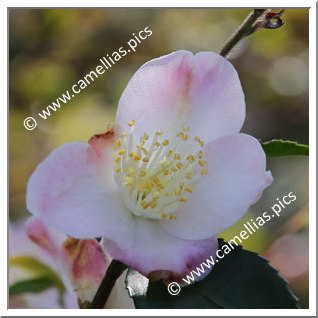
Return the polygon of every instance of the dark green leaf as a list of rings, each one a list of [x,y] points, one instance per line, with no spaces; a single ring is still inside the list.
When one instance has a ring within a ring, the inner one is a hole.
[[[32,279],[21,281],[14,284],[10,286],[9,291],[9,295],[12,296],[24,293],[36,293],[41,292],[51,287],[55,286],[55,282],[49,277],[43,276],[45,277],[39,277]]]
[[[272,140],[268,142],[261,142],[263,148],[268,158],[272,157],[289,156],[296,156],[301,155],[308,156],[309,154],[309,146],[301,144],[296,143],[298,142],[279,140]]]
[[[133,296],[136,308],[225,308],[229,309],[268,308],[299,308],[297,302],[298,300],[289,289],[287,285],[287,281],[280,276],[274,268],[270,266],[267,260],[253,252],[245,250],[238,246],[216,264],[210,274],[200,282],[182,288],[180,293],[175,296],[169,294],[166,287],[161,281],[153,283],[149,283],[146,296]],[[220,248],[226,243],[220,238],[219,243]],[[139,285],[136,281],[133,285]]]

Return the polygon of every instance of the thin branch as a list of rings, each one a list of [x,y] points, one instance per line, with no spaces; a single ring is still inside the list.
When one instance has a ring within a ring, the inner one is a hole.
[[[121,262],[116,260],[112,260],[111,264],[110,264],[104,277],[97,291],[91,304],[91,308],[96,309],[100,309],[104,308],[109,296],[116,281],[127,267],[126,265]]]
[[[246,18],[241,25],[228,40],[223,47],[220,53],[220,55],[226,57],[235,45],[242,39],[246,36],[252,33],[253,28],[254,24],[267,10],[268,9],[254,9]]]

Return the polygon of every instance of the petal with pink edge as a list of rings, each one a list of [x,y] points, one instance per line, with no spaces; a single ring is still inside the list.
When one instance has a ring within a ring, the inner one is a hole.
[[[273,179],[271,173],[266,170],[266,158],[261,146],[255,138],[244,134],[234,134],[219,138],[218,140],[213,141],[207,145],[208,175],[203,177],[195,186],[194,191],[188,202],[178,213],[178,218],[175,220],[163,221],[164,228],[169,232],[183,239],[204,239],[217,234],[236,223],[247,211],[249,207],[259,199],[264,189],[272,183]]]
[[[79,142],[75,142],[61,146],[53,151],[36,169],[30,178],[27,187],[27,207],[30,212],[41,217],[62,232],[72,237],[81,238],[107,237],[113,239],[121,246],[127,247],[132,236],[133,224],[131,214],[127,211],[116,190],[112,185],[114,181],[110,182],[113,177],[97,157],[91,145]]]
[[[244,96],[238,75],[231,63],[221,56],[212,52],[201,52],[193,56],[191,52],[182,50],[152,60],[143,65],[135,74],[129,82],[120,99],[115,123],[116,133],[128,129],[127,125],[132,119],[136,119],[135,132],[137,136],[144,132],[151,133],[161,129],[175,137],[175,129],[180,129],[182,125],[190,125],[193,132],[205,141],[208,141],[227,134],[239,132],[245,119],[245,105]]]
[[[208,239],[195,241],[180,239],[175,236],[168,233],[163,229],[159,222],[144,218],[138,217],[136,220],[135,234],[132,246],[126,250],[121,249],[112,241],[108,240],[104,240],[104,246],[113,258],[122,262],[153,280],[164,278],[165,282],[172,281],[179,281],[193,269],[211,256],[214,256],[218,247],[218,243],[216,238],[212,237]]]
[[[48,228],[44,221],[40,217],[36,216],[31,216],[26,223],[25,228],[28,238],[34,243],[42,249],[49,253],[51,256],[55,257],[58,255],[60,247],[63,241],[65,240],[66,236],[51,229]]]
[[[73,287],[81,301],[92,301],[105,274],[110,261],[104,253],[102,248],[95,239],[90,239],[80,240],[72,238],[69,238],[63,243],[62,254],[63,263],[69,275]]]

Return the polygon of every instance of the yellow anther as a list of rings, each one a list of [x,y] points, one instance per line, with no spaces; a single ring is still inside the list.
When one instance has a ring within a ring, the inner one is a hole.
[[[118,151],[118,155],[122,155],[126,153],[126,150],[124,149],[122,149]]]
[[[119,163],[121,161],[121,157],[117,157],[115,161],[117,163]]]
[[[177,137],[185,135],[184,134],[182,131],[177,133]]]
[[[185,203],[187,202],[187,199],[185,198],[180,198],[179,201]]]
[[[186,159],[191,163],[195,161],[195,159],[193,155],[189,155],[189,157],[188,155]]]
[[[141,158],[142,157],[138,154],[137,154],[133,156],[133,159],[136,161],[140,160]]]
[[[117,173],[118,173],[122,170],[119,168],[118,168],[114,171]]]
[[[122,138],[123,137],[126,137],[127,135],[127,133],[121,133]]]
[[[147,157],[145,157],[141,160],[144,162],[149,162],[149,158]]]
[[[206,167],[202,169],[201,172],[202,177],[203,175],[207,175],[208,174],[208,170]]]
[[[136,121],[134,120],[132,120],[132,121],[128,123],[128,126],[132,127],[133,126],[134,126]]]
[[[172,213],[172,214],[169,215],[169,219],[171,220],[172,219],[176,219],[176,215]]]
[[[184,139],[184,141],[188,140],[188,135],[184,135],[184,133],[181,137],[183,141]]]
[[[198,142],[201,146],[202,148],[204,146],[204,142],[198,137],[195,137],[194,140]]]
[[[146,209],[154,203],[152,202],[148,202],[150,203],[145,202],[147,203],[143,206],[143,209]]]
[[[166,212],[163,212],[161,215],[162,218],[165,219],[166,219],[168,215],[167,214]]]
[[[184,187],[184,182],[180,183],[179,187],[180,185],[180,189],[181,191]]]
[[[148,155],[148,153],[147,149],[143,147],[142,149],[141,147],[141,149],[145,155]]]
[[[179,170],[173,167],[171,170],[174,172],[177,172]]]
[[[178,162],[176,165],[178,169],[182,169],[183,165],[183,163],[182,162]]]
[[[172,155],[173,151],[171,150],[168,151],[166,156],[169,157]]]
[[[156,185],[157,190],[161,190],[166,188],[160,183]]]
[[[146,175],[146,171],[145,170],[141,170],[139,174],[142,178],[143,177]]]
[[[185,175],[187,179],[191,179],[192,177],[192,172],[186,172],[186,174]]]
[[[151,187],[147,184],[143,185],[139,185],[139,189],[142,190],[149,190],[150,188]]]
[[[132,157],[136,155],[135,151],[132,150],[129,155],[129,157]]]
[[[158,184],[160,182],[159,178],[156,177],[152,180],[156,183],[154,184]]]
[[[161,144],[159,142],[155,142],[155,146],[159,147]]]
[[[169,144],[169,140],[167,139],[165,139],[162,144],[165,146],[168,146]]]
[[[148,204],[147,203],[146,201],[142,201],[140,205],[143,207]]]
[[[188,185],[188,186],[185,187],[185,191],[190,192],[188,193],[193,193],[193,187]]]
[[[149,138],[149,135],[146,133],[143,134],[143,139],[146,140],[150,139]]]
[[[176,160],[180,160],[181,158],[180,154],[174,154],[174,159]]]
[[[203,152],[201,150],[197,153],[199,154],[197,155],[200,160],[203,156]]]
[[[208,162],[202,159],[201,158],[198,162],[203,168],[207,163]]]
[[[169,175],[169,171],[168,170],[164,170],[166,171],[163,171],[164,176],[165,175]]]
[[[160,130],[156,132],[157,137],[158,136],[163,134],[164,132],[161,130]]]
[[[143,141],[139,143],[136,147],[139,149],[143,147],[145,143],[144,141]]]
[[[187,132],[190,131],[190,126],[182,126],[182,129]]]
[[[121,147],[122,143],[121,139],[119,138],[117,141],[117,146],[120,147]]]

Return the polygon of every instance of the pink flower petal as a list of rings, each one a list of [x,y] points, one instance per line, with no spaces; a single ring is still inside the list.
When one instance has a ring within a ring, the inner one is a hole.
[[[83,238],[106,237],[115,239],[118,245],[128,246],[132,235],[133,225],[131,214],[125,208],[117,192],[111,169],[106,169],[106,164],[102,165],[91,145],[79,142],[75,142],[61,146],[53,151],[36,169],[30,178],[27,187],[27,208],[33,214],[38,215],[64,233],[75,238]]]
[[[213,237],[209,239],[193,241],[180,239],[166,232],[162,227],[159,222],[137,216],[136,221],[135,235],[133,239],[133,244],[129,249],[125,250],[120,249],[113,241],[108,240],[104,240],[104,246],[113,258],[117,259],[151,279],[156,280],[164,277],[166,281],[179,281],[193,269],[201,264],[201,262],[214,255],[218,247],[217,239]]]
[[[172,132],[173,137],[176,129],[180,129],[182,125],[190,125],[193,132],[206,141],[231,133],[239,131],[245,119],[245,107],[244,96],[238,76],[233,66],[224,58],[214,52],[201,52],[195,55],[188,51],[178,51],[150,61],[145,64],[137,71],[128,84],[120,99],[116,119],[116,130],[123,131],[129,128],[125,125],[132,120],[136,120],[135,132],[137,137],[143,132],[152,133],[160,129],[165,130],[168,134]]]
[[[92,301],[105,274],[109,263],[108,259],[104,253],[102,248],[95,239],[78,240],[73,238],[69,238],[64,242],[62,251],[63,263],[69,275],[74,290],[82,302],[87,301]]]
[[[115,129],[111,128],[106,131],[106,132],[94,135],[94,136],[90,138],[89,142],[95,152],[96,156],[102,161],[106,162],[110,160],[109,152],[111,152],[110,150],[110,146],[112,146],[114,139],[114,130]]]
[[[38,246],[43,249],[47,252],[52,256],[56,257],[59,253],[59,249],[63,241],[66,237],[65,236],[55,232],[53,233],[48,228],[44,222],[41,218],[37,216],[32,216],[34,217],[29,218],[26,224],[26,232],[30,240]]]
[[[203,177],[200,182],[194,188],[194,192],[190,198],[188,203],[177,213],[179,217],[175,220],[163,221],[163,225],[167,231],[183,239],[205,239],[217,234],[236,223],[247,211],[250,205],[256,202],[265,188],[271,184],[273,179],[269,171],[266,172],[266,158],[261,146],[255,138],[244,134],[235,134],[226,136],[214,141],[207,145],[208,175]]]

